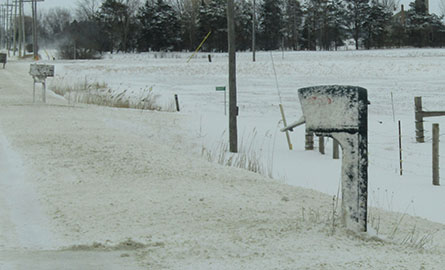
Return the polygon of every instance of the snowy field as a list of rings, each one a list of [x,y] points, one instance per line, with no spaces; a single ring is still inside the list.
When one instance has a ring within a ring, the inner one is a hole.
[[[288,122],[297,121],[302,114],[297,94],[299,88],[317,85],[335,84],[360,86],[367,89],[370,102],[369,113],[369,200],[371,205],[393,211],[404,212],[438,222],[445,223],[445,188],[432,186],[432,147],[431,136],[432,123],[439,123],[445,131],[445,117],[425,118],[426,144],[415,144],[414,111],[414,96],[423,97],[424,110],[445,110],[445,50],[389,50],[384,51],[310,52],[277,52],[273,54],[278,81],[278,87]],[[107,60],[56,64],[58,77],[70,82],[82,80],[105,82],[117,93],[127,90],[128,95],[138,97],[151,86],[155,94],[160,96],[159,103],[165,107],[171,107],[174,94],[178,94],[182,113],[191,114],[194,121],[186,124],[191,128],[188,132],[196,142],[198,152],[204,147],[214,150],[223,141],[227,141],[227,119],[224,115],[224,93],[215,91],[215,86],[227,86],[227,57],[223,54],[212,54],[213,62],[209,63],[205,53],[187,63],[189,54],[157,54],[107,56]],[[239,126],[239,141],[249,149],[253,138],[256,154],[262,155],[265,171],[272,172],[273,178],[289,184],[313,189],[335,196],[339,188],[341,162],[332,160],[332,142],[328,141],[326,156],[321,156],[317,151],[309,152],[304,151],[304,127],[299,128],[290,136],[295,150],[289,152],[285,136],[278,131],[282,126],[278,104],[280,103],[270,53],[260,53],[255,64],[251,60],[251,53],[240,53],[238,57],[238,100],[240,109]],[[398,119],[402,124],[403,175],[399,176]],[[441,166],[440,174],[445,176],[445,166]]]
[[[422,96],[424,110],[445,110],[445,50],[406,50],[371,51],[259,53],[254,64],[249,53],[238,53],[238,99],[240,110],[238,126],[240,144],[260,161],[265,172],[264,176],[210,162],[202,152],[220,155],[219,146],[227,141],[228,120],[224,113],[224,93],[215,91],[215,86],[227,86],[227,54],[213,54],[211,64],[204,53],[186,63],[190,54],[181,53],[117,54],[93,61],[40,61],[56,65],[56,77],[48,80],[50,86],[88,81],[107,85],[112,95],[123,93],[134,101],[153,90],[161,107],[171,110],[174,93],[179,96],[181,112],[156,112],[78,104],[50,92],[47,104],[32,104],[32,80],[28,74],[29,62],[13,61],[0,74],[0,249],[0,269],[60,269],[61,262],[68,269],[398,269],[443,269],[445,262],[445,188],[432,186],[431,149],[431,123],[439,123],[445,131],[445,117],[425,119],[426,144],[415,143],[414,114],[414,96]],[[341,161],[332,159],[332,141],[327,142],[326,155],[304,149],[304,127],[299,127],[290,135],[294,150],[289,152],[285,136],[279,130],[282,126],[278,105],[281,97],[288,123],[299,119],[302,113],[297,95],[298,88],[328,84],[354,85],[367,88],[369,98],[369,233],[355,236],[338,226],[339,203],[332,196],[338,196]],[[402,124],[403,176],[399,176],[398,119]],[[276,81],[271,56],[278,76]]]

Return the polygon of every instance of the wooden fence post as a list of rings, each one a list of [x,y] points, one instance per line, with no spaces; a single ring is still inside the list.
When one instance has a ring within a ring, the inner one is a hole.
[[[307,131],[305,138],[305,150],[313,150],[314,148],[314,137],[313,133],[308,133]]]
[[[333,139],[333,159],[339,159],[339,144],[337,140],[335,139]]]
[[[180,110],[179,103],[178,95],[176,94],[174,96],[176,105],[176,109],[179,113]]]
[[[438,186],[440,185],[439,168],[439,124],[433,124],[433,135],[432,154],[432,158],[433,162],[432,166],[433,172],[433,185]]]
[[[400,174],[402,177],[403,173],[403,164],[402,147],[402,141],[401,126],[401,122],[399,119],[398,124],[399,141],[399,154],[400,170]]]
[[[422,106],[422,97],[415,97],[415,116],[416,136],[416,141],[420,143],[421,143],[425,142],[424,137],[424,127],[423,123]]]
[[[325,149],[324,138],[323,136],[319,136],[319,151],[323,156],[325,153]]]

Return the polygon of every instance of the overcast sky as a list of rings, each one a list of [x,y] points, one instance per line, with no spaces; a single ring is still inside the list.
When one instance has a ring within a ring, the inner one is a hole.
[[[48,8],[57,7],[62,7],[71,8],[69,9],[75,8],[77,1],[78,0],[45,0],[44,2],[40,2],[39,4],[39,8],[50,9]],[[438,14],[439,12],[439,1],[441,0],[430,0],[430,12]],[[409,7],[409,3],[413,1],[414,0],[401,0],[401,4],[404,4],[406,9],[410,8]],[[7,0],[4,0],[0,2],[4,2]],[[144,2],[144,0],[143,1],[140,2]]]
[[[439,1],[441,0],[429,0],[430,9],[430,13],[437,13],[435,14],[440,15],[439,8]],[[412,0],[401,0],[401,4],[404,4],[405,6],[405,10],[409,8],[409,3],[414,1]]]
[[[38,5],[42,8],[49,9],[47,8],[58,7],[73,8],[76,6],[77,0],[44,0],[44,2],[40,2]]]

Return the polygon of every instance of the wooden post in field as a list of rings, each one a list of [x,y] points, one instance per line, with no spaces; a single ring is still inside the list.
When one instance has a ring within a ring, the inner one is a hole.
[[[176,109],[179,113],[180,110],[179,103],[178,95],[176,93],[174,96],[175,98]]]
[[[324,137],[322,136],[318,136],[319,140],[319,152],[323,155],[325,154],[325,150]]]
[[[33,40],[33,50],[34,60],[38,60],[38,56],[37,33],[37,4],[36,0],[32,0],[31,5],[32,3],[32,22]]]
[[[287,126],[287,122],[285,117],[284,110],[282,104],[279,104],[280,110],[281,113],[284,126],[285,127]],[[290,138],[289,132],[287,131],[285,131],[288,144],[289,150],[293,150],[293,148]]]
[[[16,55],[17,45],[17,23],[18,5],[18,0],[14,0],[14,7],[13,26],[13,53],[14,57]]]
[[[313,150],[314,148],[314,137],[313,133],[307,132],[306,131],[305,140],[305,150]]]
[[[26,54],[26,36],[25,19],[24,4],[24,0],[20,0],[21,4],[21,33],[22,39],[21,37],[22,43],[22,56],[24,57]]]
[[[252,59],[254,63],[256,60],[256,4],[255,0],[253,0],[252,17]]]
[[[445,116],[445,111],[423,111],[422,106],[422,98],[420,97],[415,97],[415,109],[416,139],[417,142],[423,143],[425,142],[424,137],[424,131],[423,118],[428,117],[434,117]]]
[[[426,142],[424,140],[424,129],[422,111],[422,98],[420,97],[415,97],[415,117],[416,137],[416,141],[420,143]]]
[[[433,162],[432,166],[433,172],[433,185],[438,186],[440,185],[439,168],[439,124],[433,124],[433,135],[432,154],[432,158]]]
[[[337,140],[335,139],[333,139],[333,159],[339,159],[339,144]]]
[[[403,173],[403,169],[402,165],[403,161],[402,156],[402,148],[401,131],[401,122],[399,119],[398,123],[399,139],[399,153],[400,169],[400,174],[402,177]]]
[[[229,144],[230,152],[234,153],[238,153],[237,130],[237,119],[238,113],[237,100],[236,77],[236,55],[235,32],[234,9],[234,0],[228,0],[227,3],[228,44],[229,58],[229,140]]]

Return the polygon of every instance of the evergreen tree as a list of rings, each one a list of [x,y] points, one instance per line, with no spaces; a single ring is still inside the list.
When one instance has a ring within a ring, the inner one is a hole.
[[[140,26],[138,36],[138,51],[149,51],[152,46],[151,41],[155,38],[156,34],[153,27],[155,21],[156,12],[156,8],[155,4],[151,1],[147,0],[143,6],[139,10],[137,17]]]
[[[263,49],[268,50],[273,50],[279,48],[282,40],[282,28],[283,24],[282,17],[281,4],[281,0],[264,0],[260,8],[260,32],[260,43]]]
[[[294,50],[299,50],[299,44],[301,39],[300,35],[303,15],[303,11],[299,1],[297,0],[285,0],[284,7],[284,11],[283,22],[284,26],[283,33],[285,40],[285,46]]]
[[[181,40],[181,49],[194,50],[199,43],[197,35],[198,27],[198,16],[200,4],[201,0],[183,0],[181,5],[177,6],[180,19],[179,18],[181,29],[181,34],[180,32]]]
[[[139,11],[138,19],[140,23],[140,37],[138,41],[138,46],[139,50],[146,51],[150,49],[158,51],[163,50],[171,50],[179,48],[180,34],[180,28],[177,14],[173,8],[162,0],[158,0],[154,2],[147,0],[144,6]]]
[[[226,13],[227,3],[225,0],[210,0],[209,4],[202,0],[201,6],[199,10],[198,23],[198,39],[201,40],[210,32],[212,33],[202,48],[203,51],[227,51],[228,47],[227,34],[227,17]]]
[[[351,36],[354,40],[356,49],[359,49],[359,43],[360,39],[364,37],[364,25],[366,21],[366,18],[370,8],[369,0],[345,0],[346,6],[347,16],[348,22],[349,20],[349,25],[348,25]]]
[[[127,12],[127,6],[124,4],[116,0],[106,0],[102,5],[100,9],[100,19],[102,28],[104,32],[107,36],[110,42],[109,47],[109,51],[113,52],[116,48],[118,51],[121,47],[123,31],[124,19],[125,15]]]
[[[413,46],[418,47],[432,46],[433,40],[433,27],[432,25],[435,21],[433,16],[429,15],[423,0],[417,0],[409,4],[411,8],[407,13],[407,30],[409,37],[408,43]]]
[[[317,46],[317,42],[316,41],[317,37],[317,33],[319,29],[319,25],[320,1],[318,0],[310,0],[305,3],[304,10],[305,17],[304,21],[302,38],[303,40],[303,48],[309,50],[316,50]]]
[[[370,7],[364,24],[365,42],[365,46],[368,50],[372,47],[382,48],[385,44],[385,40],[387,40],[388,30],[388,26],[390,21],[392,17],[392,13],[390,13],[386,7],[381,4],[376,0],[373,0]]]
[[[240,0],[235,2],[235,12],[236,44],[237,50],[245,51],[251,48],[252,36],[252,12],[253,6],[250,1],[244,0]]]
[[[135,24],[135,14],[139,4],[138,0],[105,0],[100,7],[99,18],[103,32],[107,35],[111,43],[109,45],[111,53],[115,50],[120,51],[130,51],[134,45],[131,41],[131,37],[136,35],[130,31],[136,31]]]
[[[341,0],[309,0],[305,6],[305,11],[306,15],[304,27],[303,37],[307,45],[304,47],[310,50],[316,50],[318,48],[325,50],[336,49],[339,45],[343,44],[343,40],[345,36],[345,10]]]
[[[328,8],[330,16],[329,33],[329,39],[335,50],[340,46],[344,45],[344,40],[346,39],[347,29],[347,13],[345,9],[345,6],[342,0],[328,0]]]

